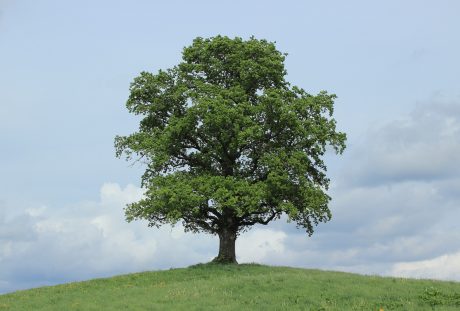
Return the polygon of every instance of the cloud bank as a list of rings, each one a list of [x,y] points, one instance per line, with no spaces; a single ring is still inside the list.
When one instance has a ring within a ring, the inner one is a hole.
[[[131,185],[121,188],[117,183],[106,183],[101,188],[99,202],[83,202],[70,206],[54,209],[45,207],[29,208],[9,219],[0,217],[0,250],[0,292],[21,288],[65,282],[137,271],[159,269],[185,265],[204,260],[210,255],[199,244],[214,246],[210,238],[187,236],[177,233],[177,228],[165,227],[156,231],[149,228],[143,223],[128,224],[124,221],[123,208],[125,204],[139,199],[142,195],[142,190]],[[171,245],[180,245],[171,252]]]
[[[391,275],[407,277],[428,278],[433,279],[456,280],[460,280],[460,251],[455,253],[440,256],[432,259],[412,262],[395,264],[390,272]]]
[[[371,129],[368,133],[365,141],[355,152],[357,159],[346,174],[358,185],[366,186],[401,182],[406,181],[434,181],[440,179],[454,178],[460,176],[460,166],[456,165],[460,151],[460,104],[456,102],[449,102],[439,99],[430,102],[419,103],[409,116],[388,123],[383,126]]]

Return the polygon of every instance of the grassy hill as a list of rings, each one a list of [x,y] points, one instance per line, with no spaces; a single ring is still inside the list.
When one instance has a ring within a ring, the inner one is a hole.
[[[0,295],[0,310],[164,310],[381,310],[460,310],[460,283],[357,275],[348,273],[256,265],[219,265],[207,264],[166,271],[147,272],[48,287],[43,287],[4,295]]]

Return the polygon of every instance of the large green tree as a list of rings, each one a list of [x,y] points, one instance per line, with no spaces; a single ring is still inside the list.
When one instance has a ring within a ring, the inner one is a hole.
[[[216,262],[236,262],[235,241],[239,233],[256,224],[266,224],[284,214],[311,235],[317,223],[327,221],[332,217],[328,205],[331,198],[326,193],[329,183],[323,158],[327,146],[332,146],[336,153],[342,153],[345,147],[346,135],[336,130],[336,121],[332,118],[335,95],[323,91],[314,96],[286,81],[285,54],[278,51],[274,43],[253,38],[248,40],[219,36],[207,39],[196,38],[192,45],[183,49],[182,60],[177,66],[157,73],[142,72],[131,84],[127,107],[130,112],[143,117],[138,131],[128,136],[116,136],[115,143],[117,157],[124,155],[129,159],[142,160],[147,166],[142,178],[142,185],[145,189],[145,197],[139,201],[128,205],[125,210],[127,220],[146,219],[152,227],[167,223],[174,224],[181,221],[186,231],[201,232],[219,235],[220,245]]]

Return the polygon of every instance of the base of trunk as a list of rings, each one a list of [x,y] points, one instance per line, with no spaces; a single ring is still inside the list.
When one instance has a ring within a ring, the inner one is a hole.
[[[212,263],[223,264],[238,264],[238,263],[235,258],[221,256],[217,256],[211,261]]]
[[[215,263],[226,264],[237,264],[235,250],[235,243],[237,235],[236,230],[232,230],[227,228],[224,228],[218,233],[219,237],[219,252],[218,256],[211,261]]]

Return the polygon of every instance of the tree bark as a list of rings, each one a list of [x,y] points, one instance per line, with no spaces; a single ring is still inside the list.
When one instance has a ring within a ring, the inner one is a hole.
[[[237,230],[230,228],[223,228],[218,232],[219,238],[219,253],[217,257],[213,259],[213,262],[220,263],[232,263],[237,264],[235,252],[235,243],[237,236]]]

